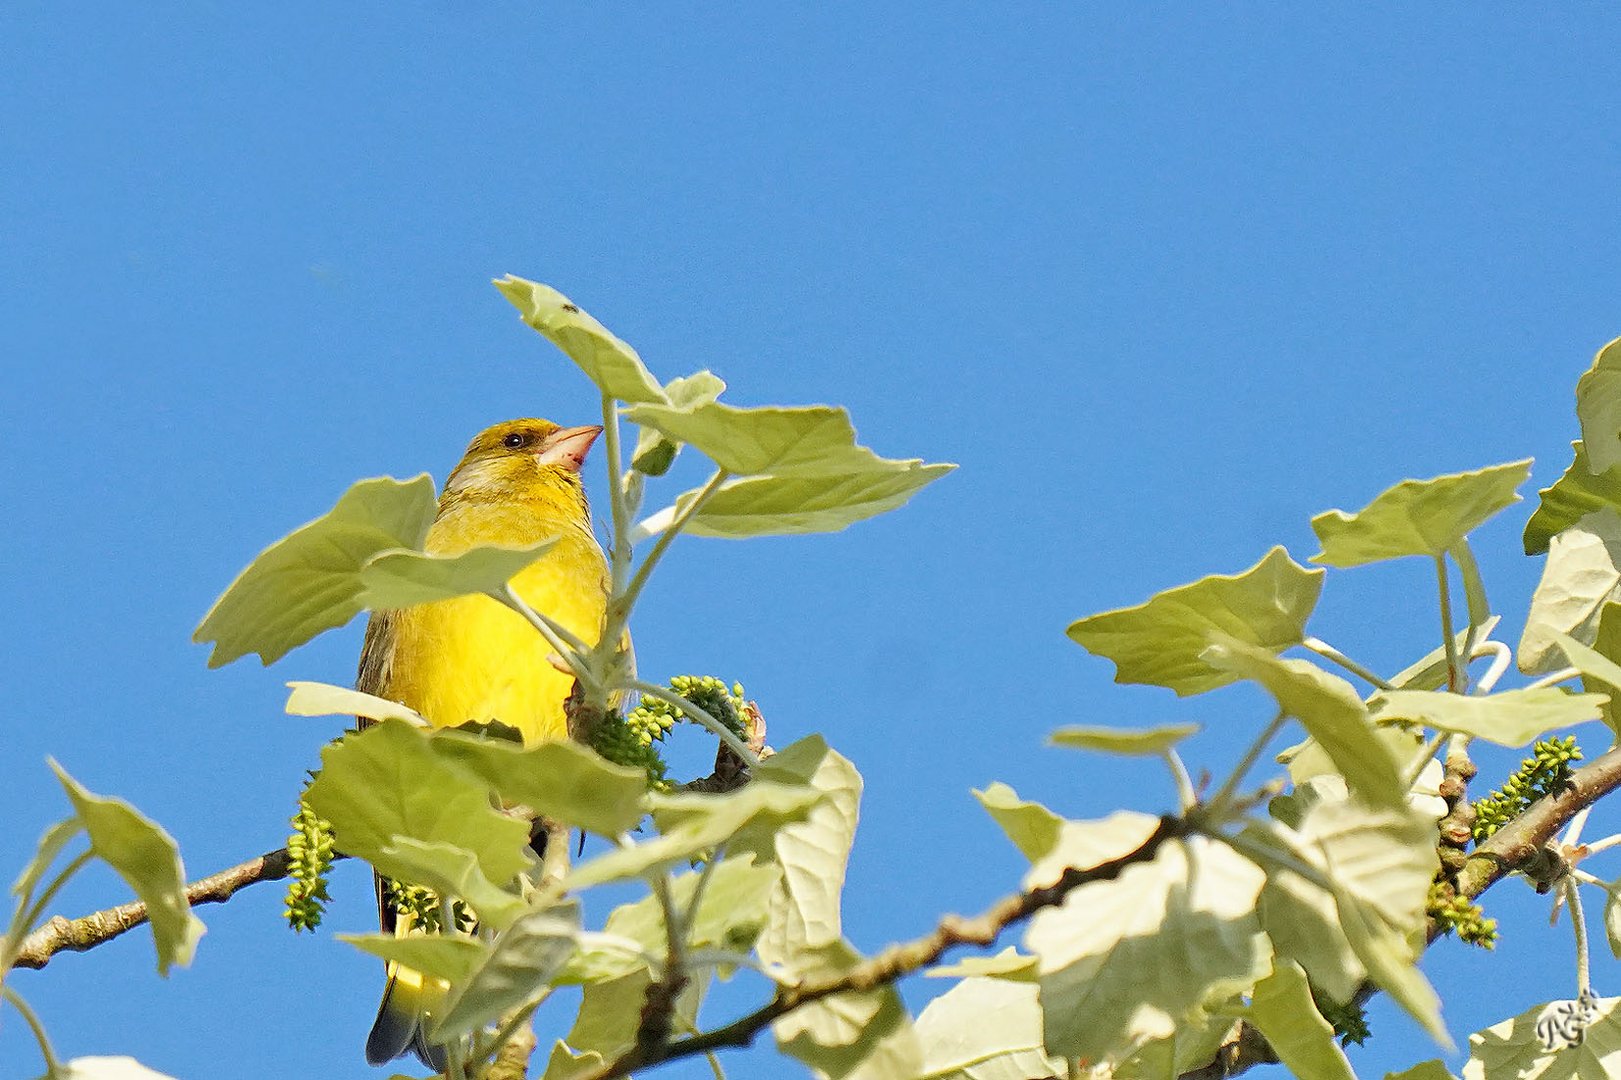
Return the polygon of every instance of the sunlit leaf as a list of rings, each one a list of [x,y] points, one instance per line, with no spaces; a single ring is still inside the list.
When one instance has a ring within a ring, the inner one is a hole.
[[[578,901],[571,901],[545,909],[532,911],[521,916],[496,937],[482,963],[466,982],[453,989],[444,1011],[432,1024],[429,1034],[437,1042],[472,1032],[533,1000],[573,953],[580,924]]]
[[[160,1073],[145,1066],[132,1057],[124,1056],[86,1056],[73,1059],[63,1064],[50,1080],[174,1080],[169,1075]]]
[[[396,880],[424,886],[443,896],[454,896],[468,904],[486,926],[496,929],[507,927],[529,907],[517,894],[499,886],[485,875],[474,853],[444,841],[423,842],[404,836],[396,836],[370,858],[378,871]]]
[[[1555,639],[1570,664],[1582,672],[1582,686],[1585,692],[1608,694],[1609,700],[1603,707],[1604,721],[1614,731],[1621,733],[1621,665],[1609,658],[1621,656],[1621,604],[1611,603],[1602,606],[1592,646],[1587,646],[1566,635],[1560,635]]]
[[[894,988],[888,985],[876,990],[833,995],[796,1010],[774,1022],[773,1029],[780,1051],[812,1067],[830,1080],[916,1080],[922,1063],[922,1050],[906,1010]],[[846,941],[839,940],[799,949],[783,963],[795,980],[834,978],[843,974],[863,959]]]
[[[262,551],[218,599],[193,634],[193,641],[215,643],[208,664],[214,668],[256,651],[266,666],[321,632],[344,625],[362,609],[361,566],[381,552],[396,548],[419,549],[436,512],[433,481],[425,474],[405,482],[386,477],[359,481],[342,495],[333,509]]]
[[[787,825],[775,834],[772,851],[783,872],[771,895],[767,925],[758,947],[765,962],[787,962],[802,948],[840,941],[842,936],[841,897],[848,858],[858,821],[863,779],[850,761],[826,746],[819,736],[813,736],[766,760],[758,772],[763,779],[808,785],[824,796],[801,822]]]
[[[1238,575],[1214,575],[1158,594],[1137,607],[1102,613],[1078,620],[1068,627],[1068,636],[1090,652],[1113,661],[1117,669],[1115,682],[1165,686],[1185,697],[1232,683],[1238,676],[1208,663],[1201,654],[1222,635],[1275,652],[1302,642],[1306,622],[1317,601],[1325,571],[1298,566],[1282,547],[1276,547],[1254,566]]]
[[[580,1077],[593,1075],[602,1069],[604,1063],[603,1055],[594,1051],[588,1051],[576,1054],[561,1040],[557,1040],[554,1044],[541,1080],[576,1080]]]
[[[922,1080],[1011,1080],[1017,1078],[1063,1076],[1067,1071],[1063,1062],[1047,1055],[1043,1047],[1043,1025],[1037,987],[1031,982],[1020,983],[988,978],[967,978],[929,1003],[917,1018],[915,1029],[923,1050]]]
[[[340,934],[336,937],[374,956],[450,982],[459,982],[471,975],[486,958],[489,946],[470,938],[415,933],[401,936],[392,933]]]
[[[1220,1047],[1236,1034],[1237,1022],[1226,1016],[1200,1015],[1182,1024],[1172,1037],[1149,1041],[1110,1069],[1110,1080],[1163,1080],[1201,1069],[1214,1061]],[[1221,1003],[1212,1003],[1212,1008],[1221,1008]]]
[[[1621,894],[1617,885],[1613,884],[1607,888],[1604,912],[1604,923],[1609,946],[1616,957],[1621,959]]]
[[[605,395],[626,402],[664,402],[664,393],[634,350],[554,288],[508,274],[492,283],[519,312],[523,321],[542,334],[577,364]]]
[[[1490,606],[1479,567],[1467,539],[1461,539],[1450,548],[1448,553],[1457,565],[1465,595],[1469,627],[1481,627],[1492,617]]]
[[[1582,433],[1582,441],[1587,450],[1592,471],[1600,473],[1621,464],[1621,337],[1599,349],[1592,366],[1579,378],[1576,388],[1576,410]]]
[[[291,681],[286,684],[291,691],[283,710],[290,715],[314,717],[336,715],[352,715],[376,721],[399,720],[423,728],[430,726],[424,718],[404,705],[353,689],[318,682]]]
[[[1295,1077],[1307,1077],[1313,1080],[1355,1080],[1355,1075],[1335,1040],[1333,1027],[1317,1011],[1305,973],[1295,963],[1283,962],[1275,966],[1273,973],[1255,986],[1246,1017],[1263,1035],[1282,1063]]]
[[[660,404],[639,405],[626,410],[626,418],[700,451],[735,476],[840,472],[875,456],[855,443],[856,434],[844,408],[824,405],[785,407],[774,406],[743,408],[709,400],[685,407]]]
[[[20,898],[30,896],[63,849],[84,827],[80,819],[76,816],[54,823],[45,830],[36,846],[35,852],[29,863],[20,873],[11,888],[12,894]],[[30,928],[20,928],[25,932]]]
[[[394,609],[498,589],[521,571],[543,557],[556,543],[555,537],[524,548],[482,546],[454,555],[439,555],[407,550],[393,550],[382,552],[366,562],[359,572],[363,589],[359,602],[369,610]]]
[[[1039,911],[1030,922],[1023,947],[1040,959],[1040,995],[1046,1018],[1046,1048],[1049,1053],[1101,1063],[1124,1055],[1141,1041],[1167,1037],[1212,995],[1226,996],[1246,988],[1267,972],[1265,942],[1254,907],[1265,876],[1261,870],[1223,845],[1198,838],[1161,843],[1152,861],[1128,866],[1113,880],[1089,883],[1069,892],[1062,906]],[[1050,884],[1069,866],[1084,868],[1135,850],[1157,828],[1157,818],[1123,811],[1099,822],[1066,822],[1061,843],[1032,867],[1024,882],[1027,888]]]
[[[579,1013],[565,1041],[576,1050],[596,1053],[611,1061],[634,1043],[642,1009],[651,977],[646,968],[640,968],[630,974],[604,982],[584,986]],[[672,1030],[679,1032],[696,1030],[696,1017],[709,981],[707,973],[699,973],[691,978],[687,986],[676,1000],[672,1018]]]
[[[432,744],[437,753],[481,778],[509,804],[524,806],[556,822],[614,838],[634,827],[644,817],[647,783],[644,770],[612,764],[588,748],[569,741],[553,741],[526,747],[501,739],[482,738],[447,730],[436,735]]]
[[[1571,694],[1554,687],[1513,689],[1488,695],[1466,695],[1435,691],[1395,691],[1382,693],[1373,700],[1374,717],[1380,722],[1405,721],[1490,741],[1508,747],[1521,747],[1550,731],[1601,718],[1606,694]]]
[[[1446,1067],[1440,1059],[1432,1059],[1413,1066],[1399,1073],[1386,1073],[1384,1080],[1459,1080]]]
[[[1587,645],[1595,640],[1599,620],[1605,603],[1621,597],[1621,514],[1609,508],[1588,514],[1559,533],[1551,543],[1541,579],[1533,595],[1517,658],[1520,669],[1528,674],[1547,673],[1559,665],[1560,655],[1555,634],[1566,634]]]
[[[1527,523],[1523,538],[1526,555],[1539,555],[1547,552],[1553,537],[1588,514],[1601,509],[1621,510],[1621,468],[1612,467],[1600,473],[1592,472],[1583,442],[1573,442],[1574,462],[1554,485],[1540,490],[1540,506]]]
[[[1575,1034],[1570,1025],[1556,1022],[1558,1012],[1571,1012],[1575,1002],[1552,1002],[1535,1005],[1520,1014],[1472,1034],[1469,1041],[1470,1056],[1462,1071],[1463,1080],[1559,1080],[1615,1077],[1621,1074],[1621,997],[1593,999],[1589,1022],[1580,1029],[1580,1042],[1563,1036]]]
[[[1378,737],[1365,706],[1351,684],[1307,661],[1280,658],[1262,649],[1234,640],[1211,645],[1204,654],[1205,661],[1215,667],[1258,682],[1275,698],[1282,712],[1299,720],[1334,763],[1357,794],[1375,806],[1400,807],[1407,795],[1396,760]]]
[[[89,838],[92,853],[114,869],[146,906],[156,949],[158,972],[166,976],[171,965],[188,966],[205,927],[192,913],[185,894],[186,879],[177,844],[168,833],[123,800],[90,793],[52,759],[51,764]]]
[[[408,724],[389,720],[352,735],[322,750],[322,769],[305,794],[305,804],[332,824],[337,850],[376,863],[398,836],[428,843],[441,842],[470,851],[483,875],[502,884],[530,865],[528,823],[499,812],[491,804],[491,788],[478,777],[435,752],[428,735]]]
[[[1034,861],[1047,853],[1058,842],[1063,819],[1041,804],[1020,799],[1014,789],[1002,782],[994,782],[983,791],[972,791],[975,797],[1027,859]]]
[[[1474,471],[1441,476],[1426,480],[1406,480],[1384,492],[1355,514],[1333,509],[1311,519],[1323,551],[1311,558],[1312,563],[1347,568],[1412,555],[1441,556],[1491,516],[1519,500],[1515,490],[1529,477],[1531,463],[1529,459]]]
[[[1049,742],[1055,746],[1089,750],[1124,755],[1158,755],[1199,730],[1198,724],[1168,724],[1146,729],[1134,729],[1088,726],[1070,726],[1057,729],[1049,736]]]
[[[1437,689],[1447,685],[1449,677],[1449,663],[1444,645],[1438,646],[1419,660],[1389,680],[1397,688],[1414,690]],[[1476,628],[1476,639],[1482,641],[1489,638],[1502,619],[1494,614]],[[1470,630],[1466,628],[1455,633],[1454,645],[1460,657],[1467,644]]]
[[[664,474],[676,458],[681,444],[653,428],[641,428],[636,445],[631,456],[632,467],[648,476],[659,476]],[[671,406],[683,409],[716,400],[725,389],[725,382],[705,369],[691,376],[672,379],[664,387],[664,392]]]
[[[993,956],[973,956],[965,957],[950,965],[938,966],[925,970],[924,977],[939,978],[989,978],[1004,979],[1022,982],[1034,982],[1037,977],[1038,961],[1036,957],[1019,953],[1015,947],[1009,946]]]

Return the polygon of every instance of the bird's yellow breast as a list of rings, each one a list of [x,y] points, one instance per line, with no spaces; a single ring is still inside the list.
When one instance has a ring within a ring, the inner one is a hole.
[[[381,674],[382,689],[371,691],[411,707],[437,727],[451,727],[470,721],[499,721],[518,729],[527,743],[566,737],[564,704],[574,681],[547,658],[555,651],[524,618],[487,596],[474,595],[403,609],[391,614],[391,647]],[[529,505],[481,503],[442,511],[427,537],[427,551],[452,555],[480,545],[528,546],[556,534],[558,543],[511,581],[514,590],[529,606],[562,624],[590,646],[598,642],[605,613],[607,585],[605,560],[587,522],[557,519]]]

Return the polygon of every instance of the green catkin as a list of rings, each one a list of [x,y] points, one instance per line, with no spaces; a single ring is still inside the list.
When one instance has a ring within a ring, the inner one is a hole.
[[[1573,735],[1540,740],[1534,744],[1532,756],[1525,759],[1518,770],[1505,780],[1501,788],[1475,803],[1476,819],[1473,828],[1473,836],[1476,842],[1486,839],[1540,799],[1561,789],[1569,779],[1572,762],[1582,760],[1582,753]]]
[[[659,790],[669,790],[671,786],[658,746],[680,720],[689,719],[679,707],[661,700],[645,699],[627,713],[611,712],[594,731],[592,747],[607,760],[629,767],[641,768],[647,773],[650,787]],[[684,675],[672,678],[667,685],[671,690],[710,714],[740,737],[746,737],[747,724],[744,691],[740,682],[728,686],[717,677]]]
[[[1493,949],[1498,939],[1498,925],[1496,920],[1486,917],[1482,908],[1465,897],[1457,895],[1442,882],[1432,883],[1426,905],[1426,913],[1444,926],[1447,933],[1456,933],[1461,941],[1488,950]]]
[[[289,881],[285,903],[285,916],[291,928],[296,932],[315,930],[319,925],[330,897],[327,890],[327,874],[332,863],[333,841],[330,825],[315,814],[301,799],[298,811],[291,820],[293,829],[286,846],[290,856]]]

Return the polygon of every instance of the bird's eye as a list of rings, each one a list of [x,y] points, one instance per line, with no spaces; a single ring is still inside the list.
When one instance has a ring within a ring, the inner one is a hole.
[[[524,435],[517,433],[513,433],[506,436],[503,440],[504,447],[515,449],[523,446],[527,440]]]

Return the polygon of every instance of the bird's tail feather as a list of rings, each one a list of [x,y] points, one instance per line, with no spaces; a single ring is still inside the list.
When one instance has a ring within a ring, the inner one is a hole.
[[[444,987],[441,980],[428,978],[413,970],[390,964],[384,993],[366,1045],[366,1058],[369,1064],[381,1065],[412,1051],[422,1063],[439,1072],[444,1072],[447,1060],[444,1047],[428,1041],[425,1031],[426,1013],[443,999]]]

